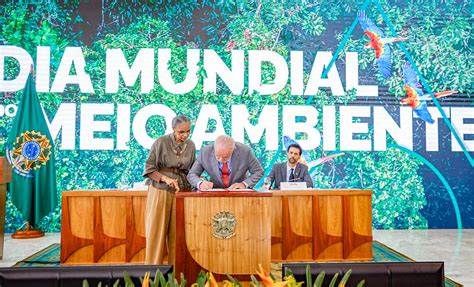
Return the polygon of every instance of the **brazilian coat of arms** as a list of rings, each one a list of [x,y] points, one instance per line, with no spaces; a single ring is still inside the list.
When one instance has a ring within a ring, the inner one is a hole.
[[[26,131],[16,138],[16,141],[7,148],[7,156],[8,160],[13,167],[15,172],[20,175],[28,177],[32,177],[34,176],[33,172],[39,169],[49,161],[52,147],[47,137],[39,132],[31,131]]]
[[[213,235],[218,238],[221,239],[227,239],[233,237],[235,234],[236,223],[237,223],[235,216],[232,213],[225,211],[221,212],[219,212],[215,214],[212,220]]]

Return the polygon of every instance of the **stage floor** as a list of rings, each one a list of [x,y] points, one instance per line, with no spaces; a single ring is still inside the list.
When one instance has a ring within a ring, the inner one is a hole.
[[[417,261],[445,261],[445,275],[451,279],[466,286],[474,286],[474,229],[465,229],[460,232],[455,229],[433,229],[429,230],[373,230],[373,239],[376,240]],[[0,262],[0,267],[8,267],[25,258],[45,248],[51,244],[60,242],[60,233],[51,233],[42,238],[21,240],[11,238],[10,234],[5,235],[4,258]]]

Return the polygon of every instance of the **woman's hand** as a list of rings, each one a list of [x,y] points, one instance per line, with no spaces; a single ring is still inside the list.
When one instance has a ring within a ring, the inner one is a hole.
[[[166,176],[162,176],[161,179],[161,181],[165,182],[168,186],[175,188],[176,191],[178,192],[180,190],[178,182],[176,179],[173,179]]]

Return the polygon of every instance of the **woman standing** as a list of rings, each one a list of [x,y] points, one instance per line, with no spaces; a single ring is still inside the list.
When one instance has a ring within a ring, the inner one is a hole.
[[[186,116],[178,116],[172,119],[173,134],[161,136],[155,141],[150,150],[147,158],[143,175],[146,179],[146,183],[148,186],[148,191],[146,213],[146,251],[145,264],[162,264],[166,251],[166,244],[168,247],[168,263],[173,265],[175,254],[175,220],[176,213],[175,192],[191,189],[186,176],[195,159],[195,154],[196,150],[195,145],[189,138],[191,122]]]

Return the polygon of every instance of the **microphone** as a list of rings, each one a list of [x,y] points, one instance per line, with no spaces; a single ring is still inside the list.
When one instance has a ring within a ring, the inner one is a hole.
[[[274,177],[272,180],[270,177],[266,177],[264,181],[263,185],[269,189],[267,190],[271,190],[275,180]]]

